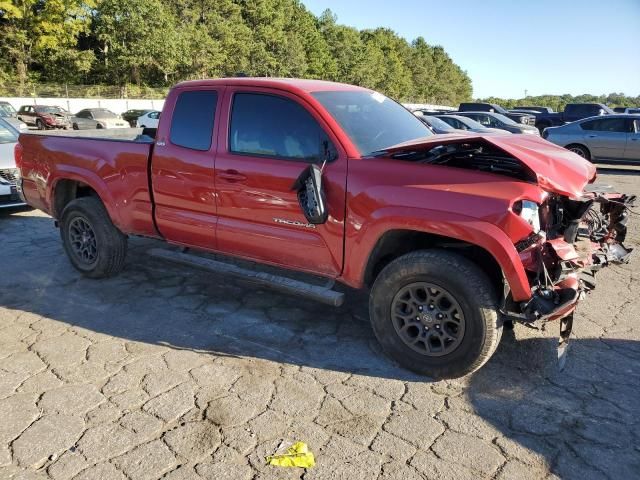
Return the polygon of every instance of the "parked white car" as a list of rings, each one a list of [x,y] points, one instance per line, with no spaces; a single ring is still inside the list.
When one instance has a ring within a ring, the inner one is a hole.
[[[26,205],[20,198],[16,188],[19,173],[15,163],[14,154],[14,150],[20,132],[8,122],[4,118],[0,118],[0,209]]]
[[[136,125],[139,128],[157,128],[158,126],[160,116],[161,112],[159,111],[150,111],[137,118]]]

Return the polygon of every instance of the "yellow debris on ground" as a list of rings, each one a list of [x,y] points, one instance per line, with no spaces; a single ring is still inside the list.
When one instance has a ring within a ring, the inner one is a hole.
[[[285,454],[273,455],[265,457],[267,464],[282,467],[296,467],[309,468],[315,466],[315,459],[313,453],[308,450],[308,446],[303,442],[296,442],[294,445],[288,448]]]

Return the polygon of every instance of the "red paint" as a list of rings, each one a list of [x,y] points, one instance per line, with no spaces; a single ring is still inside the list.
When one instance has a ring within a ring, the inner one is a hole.
[[[24,192],[29,203],[53,215],[54,191],[60,180],[76,180],[93,188],[102,200],[115,224],[125,233],[161,237],[171,242],[234,255],[334,278],[353,287],[362,287],[366,264],[377,241],[389,230],[412,230],[441,235],[475,244],[489,252],[500,264],[516,302],[530,298],[531,291],[522,258],[513,245],[531,234],[531,227],[510,209],[515,201],[526,199],[541,203],[547,190],[569,196],[579,196],[585,184],[595,178],[594,167],[579,157],[538,138],[521,135],[482,137],[489,142],[513,155],[535,172],[539,185],[522,182],[504,176],[433,165],[420,165],[388,158],[362,158],[346,134],[310,93],[314,91],[360,89],[353,86],[310,80],[240,78],[184,82],[170,90],[157,133],[158,147],[143,143],[37,135],[22,135]],[[330,214],[328,222],[315,228],[287,225],[273,220],[280,219],[306,223],[291,186],[306,164],[299,162],[231,154],[227,144],[231,98],[236,91],[266,92],[287,97],[299,103],[318,121],[338,150],[338,158],[325,167],[324,178]],[[171,145],[168,138],[176,95],[187,89],[217,90],[218,100],[212,146],[208,152],[198,152]],[[461,142],[478,136],[436,136],[409,144],[416,148],[428,148],[440,143]]]

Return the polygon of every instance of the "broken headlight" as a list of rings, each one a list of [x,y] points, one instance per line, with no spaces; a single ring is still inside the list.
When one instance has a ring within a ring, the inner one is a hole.
[[[533,230],[533,233],[539,233],[541,229],[540,219],[539,212],[539,208],[538,204],[532,201],[527,200],[517,201],[514,205],[513,210],[523,218],[526,222],[530,224]]]

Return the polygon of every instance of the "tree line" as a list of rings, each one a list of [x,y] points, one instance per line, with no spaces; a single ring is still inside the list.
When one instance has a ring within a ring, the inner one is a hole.
[[[566,104],[573,103],[599,103],[604,104],[610,107],[640,107],[640,95],[635,97],[626,96],[622,93],[611,93],[607,95],[594,95],[586,94],[575,96],[567,94],[563,95],[551,95],[529,96],[519,99],[507,99],[495,97],[488,97],[479,101],[498,104],[508,109],[520,106],[545,106],[553,108],[557,112],[563,111]]]
[[[128,85],[166,87],[180,80],[229,76],[242,72],[250,76],[318,78],[356,84],[381,91],[398,100],[453,105],[471,98],[472,90],[470,78],[448,55],[441,46],[430,45],[421,36],[410,43],[388,28],[361,30],[340,24],[329,9],[317,18],[298,0],[0,0],[0,86],[12,83],[26,89],[29,84],[42,83],[118,85],[125,96]]]

